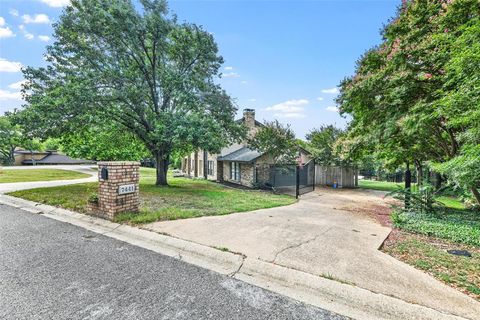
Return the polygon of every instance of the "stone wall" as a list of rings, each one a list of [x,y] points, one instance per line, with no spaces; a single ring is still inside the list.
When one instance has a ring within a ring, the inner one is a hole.
[[[89,207],[91,211],[97,211],[93,213],[106,219],[113,220],[119,213],[128,212],[139,212],[139,162],[98,162],[98,169],[99,184],[98,193],[98,202],[96,210],[93,208],[91,203]],[[130,185],[134,185],[134,191],[126,194],[119,194],[119,188],[126,185]],[[103,168],[108,169],[108,179],[102,179],[102,175],[101,173]]]
[[[240,181],[230,179],[230,162],[225,161],[224,163],[223,161],[223,181],[225,181],[249,187],[252,187],[255,181],[254,176],[255,178],[255,169],[253,164],[249,163],[240,163]]]

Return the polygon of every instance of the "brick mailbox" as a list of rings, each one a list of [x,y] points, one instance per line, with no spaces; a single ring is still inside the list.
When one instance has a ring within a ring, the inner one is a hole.
[[[93,214],[111,220],[115,218],[117,214],[125,212],[139,212],[139,162],[132,162],[121,161],[117,162],[98,162],[98,177],[99,181],[98,194],[98,203],[89,202],[89,211]]]

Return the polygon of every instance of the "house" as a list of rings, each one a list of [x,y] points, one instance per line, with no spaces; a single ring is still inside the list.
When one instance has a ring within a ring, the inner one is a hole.
[[[74,159],[67,156],[58,152],[53,150],[41,151],[37,151],[23,150],[19,149],[14,151],[15,162],[14,163],[15,166],[26,165],[64,165],[87,164],[93,164],[94,162],[89,160],[81,159]]]
[[[222,149],[219,154],[211,154],[205,151],[201,150],[194,152],[183,159],[181,169],[187,176],[203,178],[220,182],[227,182],[249,187],[254,187],[260,181],[268,181],[270,173],[270,168],[273,164],[273,158],[267,154],[256,151],[249,148],[246,141],[240,143],[236,143]],[[236,122],[244,123],[248,131],[247,135],[251,138],[264,125],[255,119],[255,110],[251,109],[244,109],[243,117]],[[308,154],[304,151],[300,150],[302,161],[307,162]]]

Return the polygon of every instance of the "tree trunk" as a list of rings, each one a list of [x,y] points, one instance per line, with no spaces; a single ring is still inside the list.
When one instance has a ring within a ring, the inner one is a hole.
[[[156,185],[160,185],[164,186],[168,185],[167,180],[167,175],[169,162],[168,155],[166,154],[162,151],[155,151],[154,154],[155,154],[156,166]]]
[[[440,173],[436,172],[435,173],[435,189],[436,191],[440,190],[440,189],[442,185],[442,175]]]
[[[409,208],[410,204],[410,200],[411,184],[411,173],[409,165],[409,163],[407,163],[407,168],[405,172],[405,208]]]
[[[416,162],[417,178],[417,188],[421,187],[423,184],[423,170],[422,163],[420,162]]]
[[[480,204],[480,193],[477,188],[473,187],[471,189],[472,193],[474,196],[478,204]]]

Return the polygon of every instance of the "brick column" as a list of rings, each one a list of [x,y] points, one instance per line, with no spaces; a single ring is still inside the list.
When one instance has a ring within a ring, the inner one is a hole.
[[[98,196],[98,207],[96,215],[113,221],[117,214],[125,212],[139,212],[139,162],[121,162],[98,162],[98,175],[99,179]],[[102,177],[102,169],[108,173]]]

